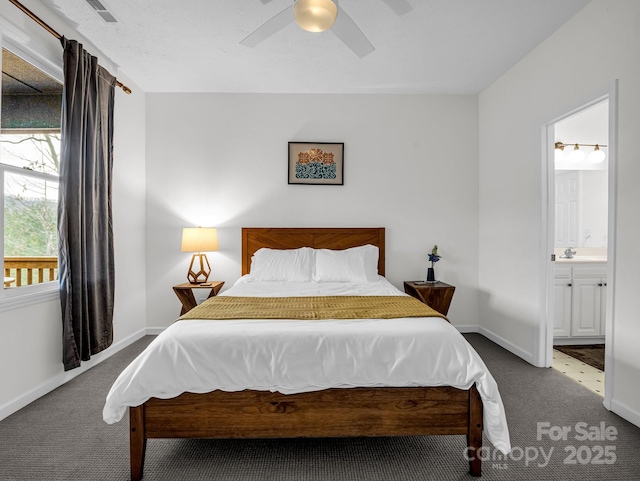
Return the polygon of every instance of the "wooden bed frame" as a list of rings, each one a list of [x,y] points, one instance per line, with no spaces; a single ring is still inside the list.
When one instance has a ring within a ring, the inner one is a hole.
[[[248,390],[237,392],[215,391],[203,394],[186,393],[171,399],[152,398],[142,405],[130,408],[130,449],[131,479],[137,481],[142,479],[147,438],[284,438],[307,437],[403,436],[414,435],[466,435],[467,441],[470,475],[481,476],[481,460],[476,454],[482,445],[483,405],[475,385],[468,390],[446,387],[382,388],[329,389],[321,391],[287,395],[269,392]],[[380,247],[379,273],[384,276],[385,243],[385,228],[243,228],[242,233],[242,274],[248,273],[251,257],[256,250],[262,247],[285,249],[303,247],[342,249],[368,244]]]

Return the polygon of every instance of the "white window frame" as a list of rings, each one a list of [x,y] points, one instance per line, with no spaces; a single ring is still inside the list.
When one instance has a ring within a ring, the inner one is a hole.
[[[60,51],[59,60],[55,62],[24,45],[28,43],[29,37],[24,33],[13,28],[0,18],[0,34],[1,46],[18,56],[58,81],[63,84],[62,54]],[[0,288],[0,312],[21,308],[33,304],[45,302],[59,298],[59,281],[50,281],[43,283],[8,289]],[[16,173],[59,183],[59,177],[51,174],[42,173],[9,165],[3,164],[0,167],[0,197],[3,203],[3,207],[0,211],[0,251],[3,257],[3,276],[4,274],[4,172]]]

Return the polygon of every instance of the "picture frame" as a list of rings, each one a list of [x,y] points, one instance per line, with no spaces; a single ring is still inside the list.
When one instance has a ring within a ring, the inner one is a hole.
[[[334,142],[288,142],[288,184],[323,185],[343,185],[344,155],[344,143]]]

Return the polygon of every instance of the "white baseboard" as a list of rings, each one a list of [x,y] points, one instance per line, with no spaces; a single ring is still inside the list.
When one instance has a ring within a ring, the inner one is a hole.
[[[535,360],[533,354],[529,352],[522,349],[509,341],[487,329],[481,326],[480,325],[477,332],[478,332],[500,346],[529,363],[536,366]]]
[[[509,341],[482,327],[480,327],[475,331],[463,331],[462,328],[467,326],[455,326],[462,332],[478,332],[500,346],[533,365],[537,365],[533,361],[534,357],[531,353],[516,346]],[[610,407],[606,406],[606,408],[638,427],[640,427],[640,412],[614,399],[612,399],[610,403]]]
[[[146,330],[146,335],[157,335],[164,331],[167,327],[147,327]]]
[[[553,338],[553,345],[574,345],[597,344],[605,344],[605,337],[603,336],[601,337],[583,337],[561,338]]]
[[[611,411],[633,424],[638,427],[640,427],[640,412],[637,411],[624,404],[612,398],[611,403]]]
[[[464,333],[478,333],[479,329],[477,325],[460,325],[454,324],[454,326],[459,332]]]
[[[136,341],[147,335],[147,329],[141,329],[135,333],[113,344],[107,349],[91,357],[90,361],[83,361],[81,366],[73,370],[61,373],[53,377],[31,390],[8,402],[0,406],[0,420],[4,419],[14,413],[41,397],[59,387],[95,366]]]

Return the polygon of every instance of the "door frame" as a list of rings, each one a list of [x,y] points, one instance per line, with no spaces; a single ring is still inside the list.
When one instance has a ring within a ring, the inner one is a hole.
[[[554,249],[555,208],[555,175],[554,158],[555,124],[607,99],[609,103],[608,116],[609,131],[608,136],[608,228],[606,306],[605,311],[605,364],[606,368],[604,406],[610,410],[613,393],[614,368],[615,296],[615,269],[616,261],[615,252],[616,238],[617,182],[618,80],[614,80],[612,83],[594,93],[571,109],[549,121],[542,128],[542,210],[542,234],[540,255],[542,278],[541,318],[538,343],[538,366],[552,367],[553,360],[554,294],[554,264],[551,259]]]

